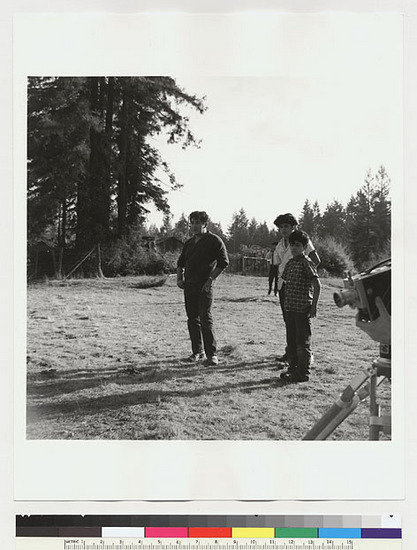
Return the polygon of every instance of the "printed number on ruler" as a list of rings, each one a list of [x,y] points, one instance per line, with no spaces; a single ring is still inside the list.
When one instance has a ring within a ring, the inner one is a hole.
[[[142,539],[138,540],[130,539],[123,540],[105,539],[90,539],[74,541],[64,541],[64,546],[59,550],[191,550],[195,549],[200,550],[401,550],[401,540],[373,539],[278,539]]]

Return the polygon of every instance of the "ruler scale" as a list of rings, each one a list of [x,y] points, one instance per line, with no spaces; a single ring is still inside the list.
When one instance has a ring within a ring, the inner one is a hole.
[[[321,518],[316,516],[307,517],[283,516],[270,517],[266,516],[216,516],[208,518],[204,516],[179,517],[157,516],[20,516],[16,518],[16,550],[401,550],[401,528],[399,518],[394,516],[369,517],[361,518],[357,516],[347,517],[330,516]]]
[[[173,539],[172,541],[150,540],[139,541],[98,539],[94,540],[87,539],[83,540],[60,540],[49,538],[21,538],[17,540],[16,550],[153,550],[288,550],[401,550],[401,543],[399,539],[373,539],[310,541],[296,540],[277,540],[265,542],[261,539],[238,540],[233,539],[229,541],[215,540],[210,541]]]

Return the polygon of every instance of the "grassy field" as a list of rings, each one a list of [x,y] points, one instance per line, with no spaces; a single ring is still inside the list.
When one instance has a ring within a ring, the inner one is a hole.
[[[98,439],[269,440],[299,440],[331,405],[356,373],[369,366],[378,355],[378,346],[354,326],[354,311],[347,307],[339,309],[334,305],[332,294],[342,281],[324,278],[317,317],[313,322],[313,344],[315,359],[309,383],[283,384],[275,357],[284,351],[285,330],[277,297],[266,296],[267,278],[223,274],[216,283],[214,313],[218,340],[220,365],[214,368],[184,362],[190,351],[182,293],[176,286],[176,277],[169,277],[163,286],[142,288],[143,278],[127,278],[57,281],[29,285],[28,293],[27,330],[27,439]],[[368,440],[368,400],[358,407],[331,435],[334,440]],[[385,412],[390,410],[391,387],[385,382],[378,390],[378,398]]]

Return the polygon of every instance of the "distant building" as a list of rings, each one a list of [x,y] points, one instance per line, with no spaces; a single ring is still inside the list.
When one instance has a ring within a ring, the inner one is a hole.
[[[168,252],[176,252],[182,249],[184,242],[178,238],[174,236],[170,236],[168,237],[162,238],[156,241],[156,246],[157,250],[161,252],[162,254]]]

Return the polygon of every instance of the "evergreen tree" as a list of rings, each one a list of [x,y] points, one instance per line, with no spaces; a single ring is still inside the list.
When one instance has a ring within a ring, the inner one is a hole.
[[[180,218],[176,223],[171,233],[178,238],[184,241],[190,237],[189,230],[189,224],[188,219],[183,212]],[[208,217],[207,226],[207,230],[217,235],[225,241],[226,238],[222,230],[221,224],[217,222],[213,222],[210,217]]]
[[[271,229],[273,230],[267,230],[269,231],[268,242],[268,246],[270,246],[272,242],[277,242],[282,238],[279,232],[276,228]],[[267,224],[264,221],[265,225]]]
[[[312,207],[308,199],[306,199],[303,208],[302,212],[298,220],[299,226],[302,230],[306,232],[310,236],[314,236],[314,212]]]
[[[231,252],[235,253],[239,251],[242,245],[247,245],[249,236],[248,235],[248,231],[249,221],[242,207],[238,212],[233,214],[232,222],[228,229],[228,237],[227,241]]]
[[[28,228],[28,240],[39,239],[47,229],[56,228],[58,236],[58,246],[65,246],[74,233],[77,221],[77,213],[76,209],[79,187],[88,177],[90,128],[95,122],[90,112],[86,95],[86,79],[62,79],[33,77],[28,80],[28,192],[27,196]]]
[[[374,231],[376,239],[376,244],[375,251],[376,257],[386,251],[387,247],[391,240],[391,211],[390,188],[391,181],[383,165],[381,166],[378,171],[375,177],[375,189],[373,209],[374,215]]]
[[[390,212],[389,185],[390,181],[385,169],[381,166],[376,177],[372,175],[371,170],[367,172],[365,183],[356,195],[351,197],[346,209],[346,230],[350,252],[356,267],[361,269],[377,259],[381,253],[385,252],[390,239],[390,225],[391,219]]]
[[[254,242],[263,248],[269,248],[274,241],[279,239],[271,233],[267,225],[266,221],[265,221],[257,225]]]
[[[317,236],[320,232],[321,228],[322,218],[319,205],[317,201],[315,201],[312,207],[313,217],[313,228],[312,235]]]
[[[360,266],[369,260],[372,253],[372,247],[371,236],[372,224],[371,220],[372,212],[372,200],[373,194],[372,183],[373,177],[369,169],[365,179],[365,183],[355,196],[352,196],[348,203],[346,211],[347,215],[347,234],[350,252],[353,260],[356,266]]]
[[[184,242],[189,238],[189,224],[187,219],[184,213],[182,213],[179,219],[175,224],[172,232],[176,237]]]
[[[169,212],[165,212],[163,217],[163,221],[161,226],[160,228],[160,232],[163,237],[166,237],[171,235],[173,231],[172,221],[172,214]]]
[[[209,231],[215,234],[220,237],[223,241],[226,241],[226,237],[223,232],[220,222],[213,222],[210,217],[208,219],[207,228]]]
[[[202,100],[184,92],[171,77],[81,77],[38,78],[31,77],[28,82],[28,225],[29,237],[39,236],[51,224],[57,227],[61,244],[76,236],[78,248],[83,249],[99,241],[108,239],[114,230],[120,238],[127,234],[129,227],[144,220],[148,212],[146,205],[152,201],[160,211],[168,212],[167,192],[162,186],[158,172],[165,172],[171,190],[179,187],[174,175],[149,138],[163,133],[169,143],[180,143],[183,148],[199,144],[188,127],[188,118],[180,113],[181,106],[190,106],[202,114],[205,109]]]
[[[342,203],[334,199],[331,204],[327,204],[326,209],[323,214],[321,220],[319,235],[322,237],[333,237],[338,242],[342,244],[346,244],[346,211]]]
[[[257,241],[256,237],[258,226],[258,224],[255,218],[252,218],[248,226],[248,240],[246,244],[250,246],[254,244],[259,244],[255,241]]]

